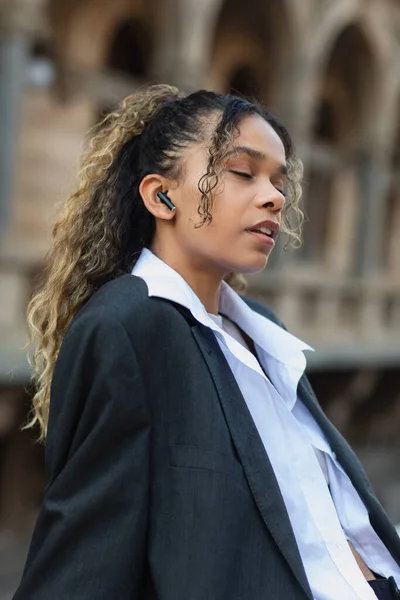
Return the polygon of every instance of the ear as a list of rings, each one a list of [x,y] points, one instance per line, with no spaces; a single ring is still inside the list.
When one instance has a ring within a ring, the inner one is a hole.
[[[166,220],[171,220],[175,217],[175,213],[168,209],[160,200],[157,195],[158,192],[163,191],[168,191],[168,186],[171,182],[164,177],[158,174],[149,174],[144,177],[141,182],[139,188],[139,192],[148,211],[156,218]]]

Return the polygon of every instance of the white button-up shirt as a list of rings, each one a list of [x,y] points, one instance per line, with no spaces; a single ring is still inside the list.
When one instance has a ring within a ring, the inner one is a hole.
[[[245,400],[271,463],[285,503],[308,580],[315,600],[376,600],[376,596],[359,569],[347,542],[351,542],[370,569],[386,577],[393,575],[400,586],[400,568],[371,526],[367,511],[352,483],[338,462],[318,424],[297,395],[297,386],[307,364],[303,350],[313,350],[308,345],[250,308],[225,282],[221,283],[219,312],[225,315],[253,340],[258,359],[240,342],[208,314],[204,306],[184,279],[146,248],[139,258],[132,272],[146,282],[149,295],[168,299],[188,308],[197,321],[212,329]],[[315,451],[324,455],[329,483],[329,489]]]

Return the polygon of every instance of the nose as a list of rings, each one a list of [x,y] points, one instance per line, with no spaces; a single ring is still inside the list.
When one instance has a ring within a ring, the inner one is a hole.
[[[284,206],[285,202],[285,197],[283,193],[271,184],[266,191],[264,187],[264,189],[259,195],[257,201],[257,205],[261,208],[270,208],[274,214],[279,214],[282,210]]]

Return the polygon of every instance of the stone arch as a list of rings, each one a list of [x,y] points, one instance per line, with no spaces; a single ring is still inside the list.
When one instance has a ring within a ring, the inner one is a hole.
[[[278,105],[279,91],[283,84],[283,75],[287,73],[295,41],[294,26],[285,2],[274,0],[267,2],[260,0],[251,0],[251,8],[240,0],[224,0],[220,5],[214,22],[213,39],[210,46],[210,58],[211,86],[225,92],[229,91],[232,82],[241,81],[242,89],[236,90],[240,93],[249,91],[260,99],[274,105]]]
[[[367,151],[366,140],[370,136],[365,133],[371,129],[371,121],[377,105],[378,77],[373,51],[362,27],[357,23],[349,23],[339,33],[323,63],[318,82],[315,86],[314,114],[310,124],[309,138],[312,146],[315,150],[308,165],[308,185],[305,196],[305,206],[309,221],[305,226],[305,240],[303,253],[306,258],[327,265],[335,271],[348,272],[353,266],[355,231],[357,227],[357,214],[360,204],[359,160],[363,160]]]
[[[319,104],[316,112],[317,122],[314,121],[314,134],[318,135],[321,139],[332,144],[344,146],[354,143],[354,137],[359,139],[376,105],[376,93],[377,89],[376,72],[372,53],[367,39],[358,25],[353,23],[348,25],[337,38],[321,75],[317,91],[316,100]],[[333,121],[333,127],[330,132],[326,129]]]
[[[301,84],[293,95],[296,100],[292,108],[295,115],[294,121],[298,124],[298,134],[306,139],[309,134],[317,108],[320,85],[332,56],[345,35],[353,34],[353,41],[358,37],[358,47],[363,46],[364,50],[364,55],[369,57],[369,63],[374,75],[373,97],[367,101],[372,108],[386,102],[388,89],[387,64],[390,54],[390,50],[387,45],[387,31],[381,23],[355,0],[347,2],[336,2],[322,16],[318,15],[318,23],[312,22],[309,26],[309,31],[304,34],[303,51],[299,53],[297,67],[299,75],[298,80]],[[367,125],[364,132],[366,137],[372,133]]]
[[[85,69],[89,71],[100,71],[110,63],[110,48],[115,42],[116,37],[126,37],[130,35],[133,39],[132,30],[139,22],[146,31],[146,42],[149,46],[149,39],[151,35],[151,22],[150,15],[157,0],[115,0],[111,2],[99,2],[94,0],[59,2],[53,0],[50,6],[50,14],[53,26],[55,47],[58,59],[58,65],[62,75],[63,71],[76,68]],[[136,26],[136,46],[140,45],[138,39],[139,32]]]
[[[225,52],[216,52],[212,62],[212,72],[213,82],[212,86],[220,91],[225,92],[231,91],[246,95],[245,87],[248,87],[251,95],[262,96],[265,91],[265,84],[263,84],[263,74],[261,66],[263,63],[264,54],[259,45],[246,34],[237,34],[233,36],[226,35],[224,38],[224,44]],[[251,84],[238,85],[234,82],[240,75],[243,81],[251,79]]]

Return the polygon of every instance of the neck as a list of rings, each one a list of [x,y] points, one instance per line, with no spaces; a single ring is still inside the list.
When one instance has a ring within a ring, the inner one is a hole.
[[[152,245],[150,249],[157,257],[181,275],[183,278],[203,304],[208,313],[218,314],[220,291],[221,282],[223,278],[223,274],[214,273],[205,267],[200,265],[194,266],[182,253],[178,253]]]

